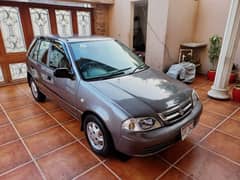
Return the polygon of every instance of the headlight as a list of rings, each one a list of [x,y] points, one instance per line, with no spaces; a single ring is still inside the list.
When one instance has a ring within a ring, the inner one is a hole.
[[[196,91],[194,89],[192,92],[192,97],[193,105],[194,107],[199,99],[199,97]]]
[[[126,130],[135,132],[146,131],[154,129],[161,127],[161,125],[158,120],[154,119],[156,118],[148,117],[144,117],[146,118],[132,118],[127,120],[123,122],[122,127],[122,128]]]

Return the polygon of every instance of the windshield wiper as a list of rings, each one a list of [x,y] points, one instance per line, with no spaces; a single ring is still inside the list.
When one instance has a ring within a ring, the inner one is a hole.
[[[129,68],[126,68],[118,70],[112,71],[110,74],[114,73],[112,74],[117,73],[118,73],[126,71],[130,69],[131,69],[131,67],[127,67]]]
[[[143,69],[148,66],[145,64],[143,64],[138,66],[129,74],[134,74],[137,70],[142,69]]]
[[[88,80],[92,81],[93,80],[101,80],[106,79],[112,77],[118,76],[126,73],[125,72],[125,71],[131,69],[131,67],[123,69],[119,70],[116,70],[104,75],[99,76],[87,79]]]

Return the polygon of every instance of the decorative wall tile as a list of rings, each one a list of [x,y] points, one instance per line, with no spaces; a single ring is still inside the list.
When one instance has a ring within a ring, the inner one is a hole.
[[[55,10],[57,26],[58,33],[59,35],[64,37],[68,36],[72,36],[73,33],[72,28],[72,24],[71,11],[63,10]]]
[[[77,11],[77,15],[78,27],[78,32],[80,36],[90,36],[91,34],[91,13],[89,12],[81,11]]]
[[[10,64],[9,66],[11,74],[12,81],[13,80],[22,79],[27,77],[27,68],[25,63],[13,63],[15,64]]]
[[[0,6],[0,26],[4,43],[5,47],[7,53],[21,52],[25,52],[26,50],[25,42],[23,33],[21,21],[19,11],[20,10],[16,7],[4,6]]]
[[[51,34],[51,29],[49,16],[48,9],[34,8],[30,8],[30,13],[32,24],[33,29],[34,33],[35,36],[42,35],[47,35]]]
[[[1,66],[0,67],[0,82],[3,82],[4,80],[4,79]]]

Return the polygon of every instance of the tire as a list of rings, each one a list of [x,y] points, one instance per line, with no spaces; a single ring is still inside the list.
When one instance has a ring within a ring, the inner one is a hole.
[[[30,81],[30,86],[32,94],[35,100],[39,102],[44,102],[46,100],[46,96],[42,93],[40,92],[34,80],[31,78]]]
[[[110,134],[105,126],[102,122],[97,116],[93,115],[87,115],[84,120],[84,129],[87,140],[93,152],[99,155],[106,156],[108,156],[113,150],[113,145],[112,140]],[[91,129],[90,127],[92,127],[92,131]],[[94,138],[95,140],[95,141],[93,140]],[[94,132],[95,130],[95,134]]]

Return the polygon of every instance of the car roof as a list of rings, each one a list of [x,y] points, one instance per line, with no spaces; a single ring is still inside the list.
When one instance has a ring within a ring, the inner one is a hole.
[[[76,42],[84,42],[97,41],[110,40],[114,40],[113,38],[102,36],[80,36],[76,35],[68,37],[62,37],[58,35],[49,35],[47,36],[39,36],[36,38],[43,39],[58,40],[63,41],[67,43]]]

